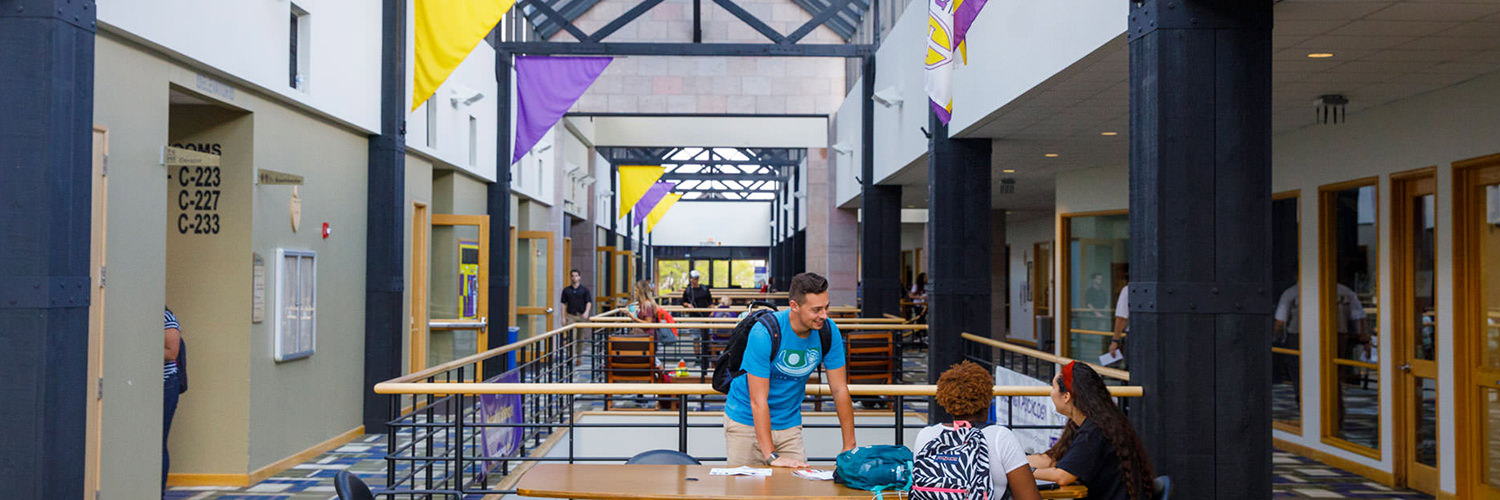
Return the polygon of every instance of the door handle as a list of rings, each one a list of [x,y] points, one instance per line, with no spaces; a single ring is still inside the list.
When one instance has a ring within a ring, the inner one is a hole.
[[[1411,366],[1408,362],[1407,364],[1403,364],[1398,367],[1398,368],[1404,372],[1410,372]]]
[[[545,309],[547,314],[552,314],[554,311],[555,310],[551,307],[549,307]]]

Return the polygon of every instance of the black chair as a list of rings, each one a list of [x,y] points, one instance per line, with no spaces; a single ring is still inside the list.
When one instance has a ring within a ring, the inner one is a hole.
[[[640,453],[630,458],[625,464],[671,465],[702,465],[697,459],[689,455],[674,450],[658,449]]]
[[[339,500],[374,500],[375,498],[371,491],[364,482],[355,475],[347,470],[343,470],[336,474],[334,486]]]
[[[1168,475],[1157,476],[1154,482],[1154,489],[1156,493],[1156,500],[1169,500],[1171,487],[1171,481]]]

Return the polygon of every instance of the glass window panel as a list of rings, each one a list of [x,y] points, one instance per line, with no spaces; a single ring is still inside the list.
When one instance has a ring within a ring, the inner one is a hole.
[[[299,259],[300,317],[300,325],[297,332],[298,338],[295,349],[299,352],[312,351],[315,328],[316,294],[315,263],[313,257],[305,256]]]
[[[539,307],[543,307],[550,303],[548,299],[548,290],[552,276],[549,272],[549,261],[552,257],[549,245],[550,240],[543,238],[532,239],[534,249],[530,255],[532,271],[530,283],[531,303]]]
[[[1410,334],[1416,336],[1412,340],[1413,354],[1416,359],[1433,361],[1436,353],[1435,277],[1434,207],[1435,196],[1430,194],[1421,196],[1413,206],[1412,262],[1413,310],[1411,315],[1412,321]]]
[[[1299,237],[1298,198],[1292,197],[1272,201],[1272,287],[1277,291],[1271,345],[1281,351],[1273,354],[1272,376],[1273,420],[1300,426],[1300,356],[1294,353],[1300,352],[1300,336]]]
[[[1076,217],[1069,220],[1069,244],[1067,262],[1069,266],[1069,305],[1068,356],[1083,360],[1094,360],[1108,349],[1114,322],[1114,307],[1120,291],[1128,281],[1129,246],[1128,235],[1128,214]]]
[[[1480,286],[1480,303],[1485,315],[1479,345],[1481,366],[1488,369],[1500,370],[1500,259],[1494,256],[1500,256],[1500,224],[1500,186],[1491,185],[1484,188],[1487,209],[1485,225],[1474,230],[1478,244],[1479,255],[1490,257],[1478,259],[1481,273]]]
[[[716,288],[728,288],[730,279],[730,260],[714,260],[712,263],[713,274],[712,272],[712,283],[709,287]]]
[[[1339,364],[1337,368],[1335,429],[1337,437],[1361,446],[1378,449],[1379,445],[1379,378],[1377,370]]]
[[[281,338],[283,346],[295,346],[297,337],[296,333],[301,324],[299,306],[300,292],[298,256],[293,255],[284,256],[283,266],[282,293],[282,323]]]
[[[657,268],[656,276],[659,293],[664,297],[679,297],[687,282],[688,260],[658,260],[656,264]]]
[[[516,274],[513,288],[516,292],[515,302],[517,307],[533,307],[538,305],[534,296],[535,283],[543,273],[535,273],[535,254],[538,249],[535,244],[537,240],[522,238],[518,238],[516,244],[516,253],[513,257],[516,262]]]
[[[765,266],[765,261],[761,260],[738,260],[733,262],[733,276],[731,282],[731,286],[742,288],[758,288],[755,277],[755,268]]]
[[[459,243],[460,235],[456,226],[446,225],[432,225],[431,232],[429,259],[428,317],[438,319],[455,318],[461,312],[459,264],[461,251]]]
[[[1326,206],[1332,225],[1330,234],[1331,264],[1335,281],[1331,289],[1322,290],[1325,315],[1329,317],[1325,334],[1333,337],[1332,357],[1360,363],[1378,363],[1378,310],[1376,303],[1378,288],[1378,248],[1375,203],[1376,190],[1374,185],[1353,188],[1327,193]],[[1341,365],[1335,370],[1334,417],[1333,435],[1359,445],[1378,449],[1379,400],[1377,369]]]
[[[1418,463],[1437,467],[1437,387],[1435,379],[1417,378],[1416,382],[1417,394],[1413,395],[1417,398],[1415,456]]]
[[[1500,488],[1500,390],[1485,387],[1482,391],[1482,416],[1483,438],[1481,442],[1488,445],[1483,447],[1485,456],[1482,463],[1484,470],[1482,477],[1486,484]]]

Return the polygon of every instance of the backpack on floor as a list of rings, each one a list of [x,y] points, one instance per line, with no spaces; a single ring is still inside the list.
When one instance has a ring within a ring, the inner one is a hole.
[[[771,354],[773,363],[776,355],[779,351],[781,333],[778,322],[774,315],[776,307],[769,303],[757,301],[751,304],[752,310],[738,321],[730,336],[726,347],[715,361],[712,385],[715,390],[721,393],[728,394],[731,388],[733,380],[746,372],[742,368],[743,357],[751,331],[756,324],[764,325],[771,337]],[[820,331],[822,350],[821,356],[826,357],[831,347],[831,319]]]
[[[861,447],[840,453],[837,457],[834,481],[847,487],[875,492],[881,498],[884,491],[904,491],[910,489],[913,483],[913,469],[912,452],[903,445],[874,445]]]
[[[929,442],[918,452],[914,461],[913,482],[910,496],[912,500],[988,500],[993,489],[989,460],[989,443],[983,432],[964,421],[956,421],[953,429],[944,429],[938,437]]]

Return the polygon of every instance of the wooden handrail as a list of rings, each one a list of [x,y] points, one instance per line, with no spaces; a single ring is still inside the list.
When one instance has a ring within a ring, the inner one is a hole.
[[[1058,356],[1042,351],[995,340],[966,332],[961,334],[962,338],[982,344],[1014,352],[1057,364],[1065,364],[1076,360]],[[1085,362],[1102,376],[1124,381],[1129,381],[1129,372]]]
[[[733,329],[736,324],[727,322],[710,323],[706,322],[692,322],[684,321],[673,323],[628,323],[616,321],[596,322],[590,321],[570,324],[579,328],[613,328],[627,325],[633,328],[721,329]],[[862,323],[848,324],[838,323],[838,330],[862,331],[871,330],[908,331],[927,330],[929,325],[911,324],[868,324]]]
[[[400,383],[391,381],[377,384],[374,389],[379,394],[559,394],[586,395],[623,394],[682,395],[708,395],[721,394],[713,389],[711,384],[641,383]],[[936,394],[936,385],[853,384],[848,386],[851,396],[932,396]],[[993,396],[1048,396],[1051,389],[1046,386],[994,386]],[[1109,386],[1110,395],[1116,397],[1140,397],[1144,390],[1138,386]],[[825,384],[807,384],[808,395],[832,395],[830,387]]]
[[[1112,336],[1115,334],[1112,332],[1087,329],[1075,328],[1070,328],[1069,331],[1073,333],[1104,336]]]

